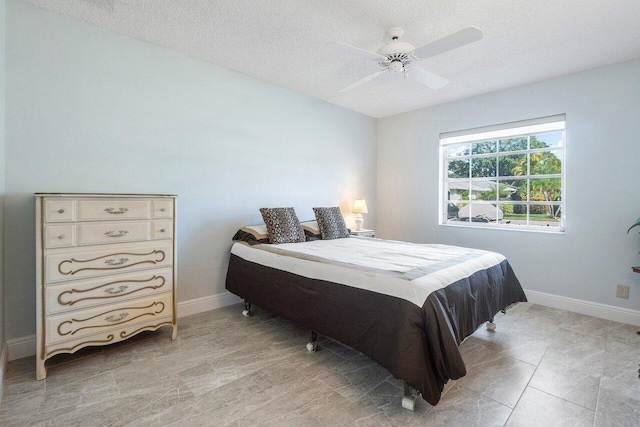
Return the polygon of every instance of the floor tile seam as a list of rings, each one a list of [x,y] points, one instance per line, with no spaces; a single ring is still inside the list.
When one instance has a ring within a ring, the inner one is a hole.
[[[535,365],[535,368],[529,379],[522,392],[515,403],[507,419],[504,424],[504,426],[506,426],[511,418],[511,417],[518,406],[522,397],[525,393],[531,381],[535,375],[539,367],[539,363],[538,365]],[[541,361],[543,360],[545,355],[546,355],[548,349],[545,349],[545,351],[541,359]]]
[[[313,381],[318,381],[331,390],[336,393],[337,393],[342,396],[338,390],[324,380],[320,378],[316,379]],[[342,387],[348,386],[351,384],[346,383],[341,386]]]
[[[640,409],[640,395],[636,396],[632,396],[626,393],[622,392],[617,389],[614,389],[602,387],[602,384],[600,384],[599,391],[599,396],[601,390],[606,390],[607,392],[614,393],[622,397],[627,400],[631,400],[635,402]],[[614,381],[618,381],[610,377],[607,376],[607,378],[613,379]]]
[[[583,405],[569,400],[563,397],[557,395],[547,390],[542,389],[542,388],[531,385],[529,385],[529,387],[552,396],[556,398],[577,406],[590,411],[595,412],[596,408],[589,408]],[[599,389],[600,387],[598,385],[598,395],[599,393]]]
[[[507,408],[510,412],[510,416],[513,411],[514,410],[516,405],[512,408],[505,404],[501,402],[500,402],[493,398],[484,394],[480,395],[485,399],[492,401],[496,404],[500,405],[502,407]],[[462,389],[475,393],[474,391],[470,389],[463,386],[461,386]],[[506,423],[508,421],[505,421],[505,425]]]
[[[496,339],[492,341],[490,341],[490,343],[496,345],[505,343],[505,341],[508,342],[509,338],[512,338],[508,336],[503,334]],[[543,342],[548,341],[544,338],[535,338],[532,340],[528,341],[528,343],[537,342]],[[496,330],[497,333],[499,333],[503,330]],[[524,344],[519,344],[522,345],[526,345]]]
[[[537,369],[539,365],[539,362],[537,365],[526,361],[523,361],[512,356],[507,354],[503,354],[499,353],[497,357],[491,360],[481,363],[475,363],[470,366],[470,368],[479,367],[483,367],[491,363],[497,359],[500,358],[506,358],[535,367],[537,371]],[[545,348],[545,355],[547,350]],[[544,354],[543,357],[544,359]],[[542,362],[542,357],[541,360]],[[535,369],[534,372],[535,374]],[[463,378],[465,377],[460,377]]]
[[[510,416],[514,409],[517,404],[512,408],[505,404],[500,402],[493,398],[484,394],[485,393],[480,393],[481,397],[485,399],[489,400],[509,410],[510,411],[509,416]],[[463,385],[454,384],[449,390],[447,390],[446,394],[450,393],[455,387],[457,387],[465,391],[472,393],[477,394],[478,392]],[[503,425],[503,426],[507,424],[508,418]],[[437,408],[437,406],[430,406],[431,407]]]
[[[403,387],[397,386],[399,385],[394,384],[390,381],[388,380],[391,378],[398,380],[402,380],[397,378],[396,378],[392,375],[394,374],[390,374],[387,378],[385,378],[384,382],[386,382],[398,389],[402,391],[403,391]]]
[[[113,370],[110,370],[109,372],[115,384],[118,391],[118,395],[121,397],[130,397],[135,396],[139,394],[147,394],[147,391],[143,391],[131,393],[124,393],[120,388],[120,386],[113,373]]]

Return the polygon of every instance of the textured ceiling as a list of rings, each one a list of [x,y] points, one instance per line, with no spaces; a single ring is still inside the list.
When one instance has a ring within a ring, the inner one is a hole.
[[[375,117],[386,116],[640,57],[640,0],[495,0],[474,1],[418,0],[22,0],[27,3],[87,22],[98,27],[138,39]],[[468,26],[475,26],[485,31],[483,40],[422,62],[421,66],[450,80],[449,85],[439,90],[433,90],[402,79],[402,75],[385,75],[347,93],[338,93],[339,89],[367,74],[379,70],[376,63],[333,51],[326,46],[328,42],[339,41],[375,52],[383,44],[385,31],[392,26],[400,26],[406,31],[402,39],[419,47]]]

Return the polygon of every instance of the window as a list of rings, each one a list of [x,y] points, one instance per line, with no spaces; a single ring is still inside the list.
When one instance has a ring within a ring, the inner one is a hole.
[[[476,226],[498,228],[564,232],[564,182],[565,115],[561,115],[455,132],[440,134],[441,172],[440,224],[462,226]]]

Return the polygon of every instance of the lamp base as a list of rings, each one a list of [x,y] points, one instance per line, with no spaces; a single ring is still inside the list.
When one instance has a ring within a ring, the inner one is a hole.
[[[361,231],[362,229],[363,224],[364,220],[362,214],[358,214],[360,213],[356,214],[355,219],[356,230],[354,231]]]

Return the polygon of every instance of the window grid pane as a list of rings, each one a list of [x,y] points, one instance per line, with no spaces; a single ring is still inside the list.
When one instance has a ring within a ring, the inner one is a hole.
[[[565,135],[564,130],[493,140],[479,140],[445,146],[443,151],[444,179],[444,207],[443,224],[491,226],[501,228],[563,230],[563,205],[564,157]]]

